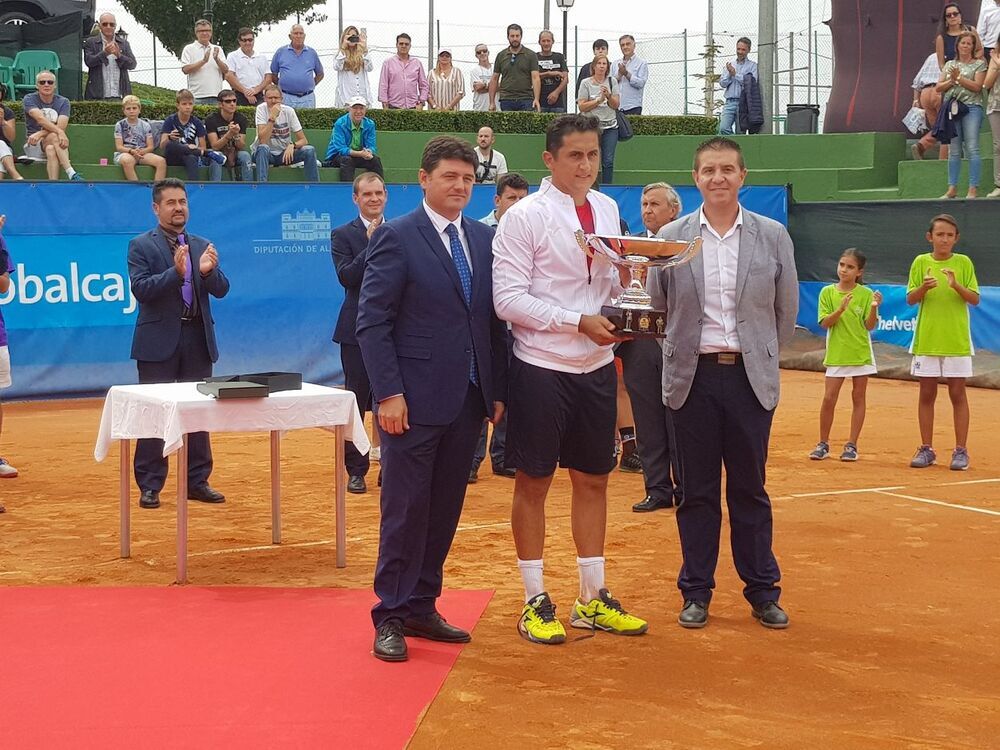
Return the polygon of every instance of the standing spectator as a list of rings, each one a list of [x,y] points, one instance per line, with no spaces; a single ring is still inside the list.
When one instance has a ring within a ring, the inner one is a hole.
[[[489,48],[484,44],[477,44],[475,50],[475,57],[478,64],[469,72],[470,88],[473,93],[473,111],[489,111],[489,83],[492,77],[493,70],[489,60]]]
[[[277,50],[271,60],[271,71],[274,81],[279,87],[283,96],[284,105],[296,109],[316,108],[315,88],[324,77],[324,71],[318,55],[314,49],[305,45],[305,31],[302,25],[297,24],[292,26],[289,34],[290,44]]]
[[[373,68],[373,63],[368,53],[367,36],[354,26],[347,26],[341,37],[340,47],[334,65],[337,76],[337,86],[335,96],[335,107],[342,107],[351,99],[361,97],[367,103],[372,101],[368,74]]]
[[[269,168],[273,166],[289,166],[295,163],[303,162],[306,182],[319,182],[318,164],[314,146],[309,145],[294,108],[282,103],[282,92],[274,83],[264,90],[264,102],[257,106],[255,120],[257,137],[254,143],[253,154],[257,170],[257,181],[267,182]]]
[[[986,73],[986,63],[981,59],[972,57],[978,37],[971,31],[965,31],[959,34],[956,44],[957,57],[945,63],[937,90],[943,94],[943,106],[950,106],[952,101],[958,101],[960,113],[963,105],[966,109],[965,114],[953,119],[955,134],[950,143],[948,166],[948,189],[943,198],[956,198],[963,151],[969,160],[969,184],[966,198],[977,198],[981,167],[981,159],[979,147],[979,135],[983,117],[982,91]]]
[[[988,67],[983,86],[989,90],[987,100],[986,113],[990,124],[993,138],[994,189],[989,192],[987,198],[1000,198],[1000,85],[998,85],[998,76],[1000,76],[1000,51],[994,46],[988,59]]]
[[[980,14],[978,22],[978,31],[983,49],[984,59],[989,60],[992,50],[997,47],[998,36],[1000,36],[1000,0],[986,0]]]
[[[66,132],[71,112],[70,101],[55,92],[56,77],[52,71],[42,70],[36,76],[36,92],[29,94],[23,98],[22,105],[25,116],[26,143],[24,149],[25,156],[33,160],[46,162],[48,179],[56,180],[61,166],[70,180],[82,181],[83,177],[71,166],[69,152],[69,140]]]
[[[790,620],[778,602],[781,595],[779,566],[772,550],[773,512],[764,480],[773,418],[779,398],[779,350],[794,334],[799,292],[792,241],[782,224],[741,207],[738,196],[747,174],[739,144],[730,139],[716,137],[701,144],[695,152],[693,176],[703,201],[701,209],[660,229],[660,238],[704,238],[701,252],[691,264],[662,270],[647,282],[655,301],[670,300],[663,351],[663,397],[670,411],[676,437],[684,496],[676,514],[683,563],[677,581],[684,601],[677,623],[687,629],[707,626],[720,547],[722,467],[726,469],[725,497],[729,513],[732,556],[754,619],[767,628],[784,629]]]
[[[218,355],[210,297],[223,298],[228,292],[231,284],[219,266],[218,252],[211,241],[188,233],[186,227],[189,217],[186,187],[182,181],[170,177],[153,185],[153,210],[158,222],[157,227],[131,240],[128,249],[129,284],[139,306],[131,354],[136,363],[139,383],[163,383],[201,381],[212,374],[212,366]],[[159,508],[159,495],[167,475],[167,459],[163,455],[163,441],[158,439],[139,439],[136,444],[134,459],[135,479],[141,491],[139,505],[143,508]],[[188,499],[209,503],[223,503],[226,497],[208,484],[213,465],[209,433],[193,432],[187,436],[188,466]]]
[[[195,101],[193,93],[183,88],[176,95],[176,113],[170,115],[163,121],[159,145],[164,154],[168,166],[184,166],[189,181],[200,180],[199,167],[213,161],[220,163],[225,163],[225,157],[220,153],[207,149],[207,133],[204,123],[193,112]]]
[[[15,180],[24,180],[15,166],[15,161],[13,149],[16,129],[16,117],[13,111],[6,104],[2,104],[2,123],[0,123],[0,180],[6,174]],[[0,83],[0,104],[6,96],[6,88]]]
[[[154,180],[158,181],[165,178],[167,165],[166,160],[155,152],[155,145],[151,126],[148,120],[139,117],[141,110],[140,100],[135,95],[126,95],[122,101],[124,118],[118,121],[114,128],[115,150],[113,159],[115,164],[121,166],[127,180],[137,182],[136,165],[141,164],[153,167],[155,172]]]
[[[912,87],[914,92],[913,107],[919,107],[924,110],[928,131],[919,141],[911,146],[911,154],[915,160],[920,160],[928,148],[938,142],[932,131],[938,115],[943,95],[936,88],[941,76],[941,70],[938,64],[936,53],[931,52],[928,56],[913,82]],[[946,159],[948,154],[948,146],[942,143],[939,148],[939,159]]]
[[[221,181],[223,166],[233,170],[240,181],[251,182],[253,178],[251,166],[252,160],[246,144],[246,134],[248,127],[248,122],[245,116],[237,110],[237,97],[235,92],[229,89],[223,89],[219,94],[219,109],[207,117],[205,123],[208,145],[212,150],[222,154],[225,158],[225,163],[220,163],[214,160],[209,163],[209,176],[211,181],[216,182]]]
[[[758,67],[756,62],[747,58],[751,48],[751,41],[746,37],[742,37],[736,43],[736,60],[726,62],[724,70],[719,80],[719,85],[724,91],[725,103],[720,118],[719,133],[723,135],[736,133],[740,97],[743,89],[744,76],[748,74],[759,80]]]
[[[347,101],[348,111],[334,123],[324,165],[330,167],[339,167],[341,182],[354,182],[355,168],[362,168],[383,177],[383,168],[376,149],[376,128],[373,120],[366,117],[367,102],[359,96]]]
[[[580,113],[592,115],[598,119],[600,126],[601,184],[610,184],[613,180],[614,159],[618,140],[618,127],[616,111],[619,105],[618,87],[614,77],[609,75],[610,63],[607,56],[599,53],[592,62],[592,76],[581,83],[578,104]]]
[[[592,69],[591,71],[592,62],[587,62],[579,71],[576,88],[577,98],[579,98],[579,91],[581,83],[592,75]],[[607,55],[609,50],[609,44],[607,40],[600,38],[594,41],[592,45],[592,50],[594,55],[602,54]]]
[[[224,78],[235,91],[238,104],[244,106],[254,106],[258,104],[264,88],[273,81],[270,71],[270,62],[265,54],[256,52],[254,48],[255,42],[255,33],[250,27],[241,27],[238,32],[239,48],[230,53],[226,59],[228,70]]]
[[[452,56],[450,50],[443,50],[439,52],[437,65],[430,73],[428,77],[428,108],[432,110],[458,110],[462,99],[465,95],[464,77],[461,70],[452,66]]]
[[[556,113],[563,113],[567,111],[566,91],[568,83],[568,69],[564,55],[559,52],[553,52],[554,36],[550,30],[544,30],[540,32],[538,40],[541,51],[537,56],[540,70],[539,74],[541,83],[541,112]]]
[[[412,41],[408,33],[400,33],[396,39],[397,54],[384,60],[381,70],[379,84],[379,100],[385,109],[422,109],[429,96],[428,81],[422,64],[419,59],[409,56]]]
[[[217,105],[217,95],[224,85],[225,76],[229,71],[222,48],[211,43],[213,28],[211,21],[200,19],[195,24],[196,41],[184,47],[181,55],[182,71],[187,77],[187,88],[192,94],[196,104]]]
[[[522,45],[523,29],[517,24],[512,24],[507,27],[508,47],[497,55],[489,88],[490,111],[496,111],[496,100],[499,93],[500,108],[503,111],[540,111],[540,100],[541,84],[537,54]]]
[[[356,178],[353,185],[353,200],[359,211],[359,216],[348,223],[334,229],[331,233],[331,250],[338,280],[344,288],[345,294],[333,335],[333,341],[339,344],[346,389],[354,393],[362,421],[370,408],[372,399],[370,382],[355,332],[357,323],[359,295],[364,276],[368,244],[372,234],[383,223],[387,194],[385,185],[379,174],[367,171]],[[371,455],[361,454],[351,441],[345,444],[345,465],[349,478],[347,492],[360,494],[367,491],[365,477],[370,467]]]
[[[477,132],[477,146],[475,150],[479,164],[476,168],[476,181],[480,183],[495,183],[497,179],[508,172],[506,160],[503,154],[493,149],[495,138],[493,129],[489,126],[484,126]]]
[[[975,39],[973,57],[982,58],[982,44],[974,26],[964,23],[959,5],[955,3],[946,3],[942,10],[942,17],[939,24],[939,32],[935,42],[935,50],[937,55],[939,67],[943,68],[945,63],[957,57],[956,47],[959,36],[964,32],[973,32]]]
[[[7,388],[12,385],[10,360],[7,335],[2,310],[0,310],[0,388]],[[15,269],[4,238],[0,233],[0,278],[0,295],[8,292],[10,285],[10,275]],[[0,457],[0,479],[16,478],[18,474],[17,469],[10,465],[5,458]],[[6,215],[0,215],[0,232],[2,230],[6,220]],[[0,404],[0,430],[2,430],[3,415],[2,404]],[[0,502],[0,514],[6,510]]]
[[[128,71],[136,69],[136,61],[129,44],[124,37],[116,33],[117,25],[115,17],[110,13],[103,13],[99,18],[100,34],[88,38],[84,43],[84,61],[88,69],[88,81],[84,98],[91,100],[119,100],[132,92]]]
[[[621,101],[619,109],[626,115],[642,115],[643,90],[648,80],[649,74],[647,63],[635,54],[635,41],[633,35],[627,34],[620,37],[619,42],[623,57],[614,64],[615,78],[621,90]]]

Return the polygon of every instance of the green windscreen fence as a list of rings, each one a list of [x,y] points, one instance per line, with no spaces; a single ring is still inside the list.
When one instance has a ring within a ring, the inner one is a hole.
[[[82,70],[83,13],[72,13],[22,25],[0,25],[0,55],[12,58],[21,50],[43,49],[53,51],[58,55],[60,62],[58,93],[71,100],[83,99]],[[8,92],[7,100],[13,100],[13,92]]]

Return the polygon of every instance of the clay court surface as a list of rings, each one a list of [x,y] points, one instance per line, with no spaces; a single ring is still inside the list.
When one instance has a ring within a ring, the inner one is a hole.
[[[936,447],[943,464],[920,472],[906,467],[918,442],[915,383],[873,379],[859,463],[811,462],[804,458],[815,443],[822,375],[784,370],[783,395],[772,434],[769,485],[775,508],[775,549],[783,571],[784,604],[793,621],[787,632],[766,631],[752,620],[724,543],[709,627],[685,632],[674,621],[681,602],[674,583],[680,559],[672,511],[635,515],[629,506],[642,497],[641,477],[615,473],[611,484],[607,549],[609,585],[626,606],[651,621],[650,633],[637,639],[599,635],[550,648],[527,644],[514,631],[522,601],[508,521],[512,482],[485,472],[470,492],[444,580],[450,588],[495,589],[495,594],[461,656],[414,732],[410,748],[530,747],[535,748],[990,748],[1000,744],[1000,551],[1000,391],[972,389],[971,470],[951,473],[946,467],[953,441],[947,393],[939,394]],[[7,513],[0,517],[0,585],[167,586],[175,580],[174,485],[168,482],[159,511],[139,510],[133,489],[132,559],[119,560],[117,452],[99,465],[92,458],[102,401],[78,400],[9,404],[4,408],[4,452],[22,475],[0,485]],[[378,495],[348,495],[348,568],[335,568],[332,486],[333,435],[315,430],[289,433],[283,444],[283,546],[270,546],[267,435],[216,435],[214,485],[229,497],[222,507],[191,503],[189,577],[195,585],[369,587],[377,551]],[[549,500],[546,582],[565,622],[577,588],[575,554],[570,542],[568,479],[559,475]],[[845,438],[848,411],[841,411],[834,428],[833,448],[837,454]],[[5,638],[2,650],[19,648]]]

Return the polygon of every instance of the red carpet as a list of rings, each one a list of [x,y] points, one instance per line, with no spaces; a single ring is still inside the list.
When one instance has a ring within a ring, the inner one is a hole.
[[[0,588],[0,746],[7,748],[240,748],[403,748],[414,730],[420,714],[435,696],[462,648],[409,638],[410,662],[383,664],[370,655],[373,632],[368,611],[374,599],[370,591],[325,589],[229,588]],[[453,623],[469,630],[476,624],[492,594],[484,591],[449,591],[442,596],[441,611]]]

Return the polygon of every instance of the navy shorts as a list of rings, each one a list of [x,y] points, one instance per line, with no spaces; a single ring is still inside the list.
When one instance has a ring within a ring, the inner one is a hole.
[[[505,448],[505,466],[523,471],[532,477],[544,477],[553,474],[557,466],[596,475],[608,474],[615,466],[614,441],[617,410],[617,377],[613,362],[592,372],[583,374],[561,372],[525,363],[514,356],[511,361],[509,377],[509,401],[507,411],[507,440]]]

